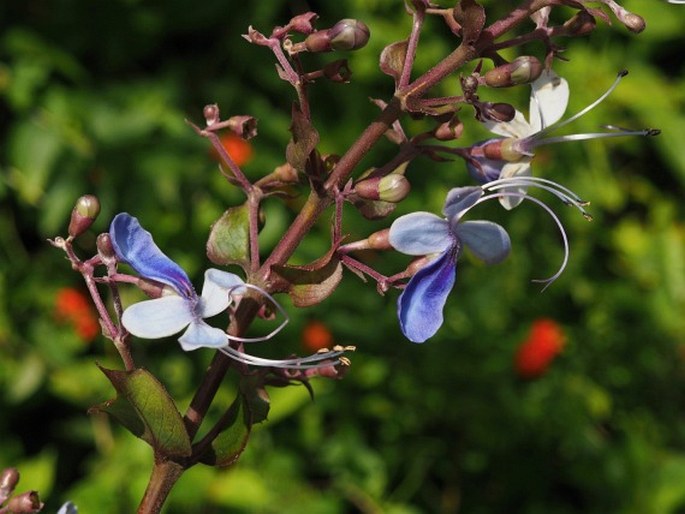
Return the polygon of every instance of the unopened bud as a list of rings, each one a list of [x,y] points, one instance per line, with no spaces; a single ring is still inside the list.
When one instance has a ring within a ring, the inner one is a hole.
[[[521,56],[511,62],[497,67],[487,72],[484,77],[486,84],[491,87],[508,87],[516,85],[530,83],[539,77],[543,69],[542,65],[538,59],[532,56]]]
[[[68,232],[71,238],[77,237],[85,232],[90,227],[97,217],[100,211],[100,204],[98,199],[93,195],[84,195],[77,200],[71,214],[70,225],[69,223]]]
[[[143,292],[149,297],[154,299],[162,297],[166,294],[170,294],[174,292],[172,287],[156,281],[143,278],[138,278],[136,284],[142,292]]]
[[[583,10],[576,13],[573,17],[566,21],[563,25],[566,35],[571,36],[583,36],[588,34],[594,30],[596,26],[596,19],[588,12]]]
[[[356,50],[365,46],[369,40],[370,34],[369,28],[361,21],[353,19],[343,19],[334,25],[329,31],[331,48],[334,50]]]
[[[42,510],[43,504],[40,500],[38,493],[35,491],[29,491],[11,498],[7,504],[8,511],[14,514],[30,514],[39,512]]]
[[[640,16],[634,13],[626,12],[626,14],[620,19],[626,27],[631,31],[635,33],[639,33],[643,31],[646,27],[646,23],[644,19]]]
[[[97,236],[96,241],[96,245],[99,254],[104,261],[110,260],[116,258],[116,254],[114,248],[112,244],[111,237],[109,233],[102,233]]]
[[[321,30],[309,34],[303,43],[307,51],[314,53],[328,52],[332,50],[329,32],[329,30]]]
[[[464,125],[455,114],[451,119],[440,124],[434,131],[434,137],[441,141],[448,141],[460,138],[464,129]]]
[[[20,475],[16,468],[5,468],[0,475],[0,505],[2,505],[7,498],[11,495],[19,481]]]
[[[515,117],[516,111],[512,105],[505,103],[497,102],[499,103],[481,102],[476,106],[477,114],[477,118],[481,121],[509,122]]]
[[[208,104],[203,109],[203,113],[206,123],[208,127],[220,121],[220,112],[219,108],[217,104]]]
[[[404,199],[408,194],[411,188],[408,180],[401,174],[392,173],[383,177],[375,177],[363,180],[357,183],[354,188],[355,192],[359,197],[370,200],[381,200],[387,202],[396,203]]]
[[[367,239],[369,249],[378,250],[388,250],[392,249],[389,240],[389,228],[387,228],[376,232],[370,235]]]

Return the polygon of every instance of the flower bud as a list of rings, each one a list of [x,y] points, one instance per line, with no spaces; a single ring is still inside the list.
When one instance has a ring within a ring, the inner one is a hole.
[[[208,104],[203,109],[203,114],[206,120],[206,124],[208,127],[220,121],[220,112],[219,108],[217,104]]]
[[[378,250],[388,250],[392,249],[389,240],[389,228],[387,228],[376,232],[370,235],[367,239],[369,249]]]
[[[332,50],[356,50],[365,46],[369,40],[370,34],[369,28],[361,21],[353,19],[344,19],[337,23],[329,30],[330,42]]]
[[[588,12],[583,10],[576,13],[573,17],[566,21],[563,25],[565,31],[568,36],[583,36],[592,32],[596,26],[596,19]]]
[[[511,62],[497,67],[487,72],[484,77],[486,84],[491,87],[509,87],[515,85],[530,83],[539,77],[543,69],[542,65],[538,59],[532,56],[521,56]]]
[[[70,223],[68,229],[69,236],[73,238],[80,236],[90,227],[97,217],[100,211],[100,204],[98,199],[93,195],[84,195],[77,200],[71,214]]]
[[[314,32],[307,36],[303,43],[307,51],[314,53],[327,52],[332,51],[329,32],[328,29]]]
[[[15,514],[30,514],[39,512],[43,509],[43,504],[40,500],[38,493],[35,491],[28,491],[12,498],[7,504],[8,511]]]
[[[463,124],[455,114],[451,119],[440,124],[434,131],[434,137],[441,141],[448,141],[460,138],[463,132],[464,128]]]
[[[410,190],[410,183],[403,175],[395,173],[391,173],[383,177],[375,177],[363,180],[356,184],[354,189],[358,196],[365,199],[374,200],[381,200],[387,202],[396,203],[404,199],[408,194]]]
[[[619,19],[631,32],[638,33],[642,32],[646,28],[646,23],[644,19],[640,16],[633,13],[627,12],[624,16]]]
[[[512,105],[504,103],[481,102],[475,105],[477,112],[477,118],[481,121],[509,122],[515,117],[516,111]]]
[[[153,280],[147,279],[140,277],[136,282],[136,284],[142,292],[146,294],[149,297],[154,299],[159,298],[167,294],[172,294],[174,289],[167,285]]]
[[[0,506],[11,495],[19,481],[20,475],[16,468],[5,468],[0,475]]]
[[[96,241],[96,245],[99,254],[104,261],[105,261],[117,258],[111,241],[111,237],[109,233],[102,233],[97,236]]]

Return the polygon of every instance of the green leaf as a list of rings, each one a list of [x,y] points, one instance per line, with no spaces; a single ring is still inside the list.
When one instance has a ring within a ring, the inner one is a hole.
[[[304,115],[297,104],[293,104],[292,113],[292,123],[290,129],[292,137],[286,148],[286,161],[298,171],[304,172],[307,161],[319,142],[319,134],[312,124],[310,119]]]
[[[262,422],[267,419],[270,407],[270,401],[269,396],[261,381],[261,377],[255,376],[250,377],[244,377],[241,382],[240,387],[241,392],[246,403],[245,404],[251,425]]]
[[[206,247],[208,257],[213,263],[222,265],[237,264],[246,267],[249,261],[249,214],[247,204],[228,209],[212,226]]]
[[[135,435],[145,441],[153,447],[156,454],[168,457],[185,457],[191,455],[191,444],[182,419],[173,401],[162,384],[154,376],[144,369],[137,369],[133,371],[121,371],[100,368],[118,392],[117,398],[92,408],[92,410],[105,412],[113,416]]]
[[[243,394],[240,392],[225,415],[225,419],[222,420],[226,426],[212,442],[210,447],[201,457],[201,462],[209,465],[222,467],[229,466],[236,462],[246,446],[251,430],[252,425],[248,411],[245,406],[246,401]]]

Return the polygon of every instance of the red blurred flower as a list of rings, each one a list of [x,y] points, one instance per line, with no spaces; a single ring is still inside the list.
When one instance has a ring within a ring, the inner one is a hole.
[[[57,319],[70,323],[74,328],[79,336],[85,341],[92,341],[100,332],[100,325],[88,298],[81,292],[74,288],[67,287],[59,290],[56,295],[54,312]]]
[[[253,152],[252,145],[247,141],[232,132],[228,132],[220,136],[220,140],[223,146],[235,163],[239,166],[241,166],[246,163],[252,158]],[[219,161],[220,159],[216,150],[212,149],[212,156]]]
[[[565,342],[565,337],[562,329],[554,320],[542,318],[534,321],[527,339],[521,343],[516,353],[514,363],[516,372],[520,377],[528,379],[536,378],[544,374],[554,359],[563,349]]]
[[[325,324],[319,321],[313,320],[307,323],[304,328],[302,334],[302,343],[304,347],[310,351],[315,352],[323,348],[331,348],[334,344],[334,339],[332,333]]]

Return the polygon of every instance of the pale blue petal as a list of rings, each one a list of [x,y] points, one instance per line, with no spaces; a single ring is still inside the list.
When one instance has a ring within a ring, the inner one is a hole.
[[[515,117],[511,120],[507,122],[498,122],[488,120],[484,122],[485,126],[492,132],[500,136],[518,139],[526,137],[536,132],[525,119],[524,115],[520,112],[516,111]]]
[[[544,70],[540,76],[531,85],[532,88],[529,109],[530,124],[533,132],[537,132],[559,121],[563,115],[567,107],[569,98],[569,89],[568,82],[564,79],[555,74],[552,70]]]
[[[443,213],[448,219],[452,223],[460,217],[463,213],[474,205],[483,195],[482,187],[474,186],[469,187],[459,187],[451,189],[447,195],[443,209]]]
[[[506,164],[502,170],[501,178],[524,177],[532,176],[531,162],[531,158],[525,158],[517,162]],[[505,209],[510,210],[519,205],[523,200],[523,196],[501,196],[499,202]],[[505,188],[501,191],[517,193],[519,195],[525,195],[527,191],[527,187],[514,187],[510,188]]]
[[[479,183],[483,184],[500,178],[503,166],[509,162],[501,159],[492,159],[488,158],[483,155],[473,155],[473,152],[466,161],[467,169],[474,180]],[[476,144],[471,148],[479,148],[499,140],[500,139],[490,139]]]
[[[477,220],[479,221],[466,221],[457,225],[455,229],[456,234],[460,242],[467,246],[476,256],[487,264],[496,264],[502,261],[509,255],[511,248],[511,242],[508,234],[504,228],[493,222]]]
[[[58,510],[57,514],[78,514],[78,510],[77,507],[71,502],[69,501],[62,505],[62,507]]]
[[[435,334],[443,323],[443,309],[448,295],[454,284],[456,273],[455,250],[451,247],[439,257],[417,272],[411,279],[398,299],[398,315],[402,331],[409,340],[416,343],[422,343]]]
[[[416,212],[402,216],[394,221],[390,228],[389,237],[390,244],[397,250],[408,255],[425,255],[442,252],[454,244],[453,238],[446,220],[428,212]]]
[[[136,218],[131,216],[127,213],[120,213],[113,218],[110,227],[110,235],[113,246],[119,260],[128,264],[143,277],[155,280],[169,285],[175,288],[179,294],[189,297],[196,296],[192,285],[184,270],[163,253],[154,242],[151,234],[142,227]]]
[[[202,347],[215,348],[226,346],[228,342],[227,336],[225,332],[217,328],[212,327],[202,321],[196,321],[191,323],[185,333],[179,338],[179,342],[184,351],[191,351]]]
[[[200,312],[202,318],[207,318],[218,314],[226,309],[231,304],[231,295],[244,293],[246,288],[241,286],[245,283],[238,275],[211,268],[205,271],[205,278],[202,292],[200,300]]]
[[[186,299],[177,295],[169,295],[155,299],[143,301],[130,306],[123,312],[122,323],[131,334],[141,338],[154,339],[170,336],[179,332],[193,320],[192,304]]]

